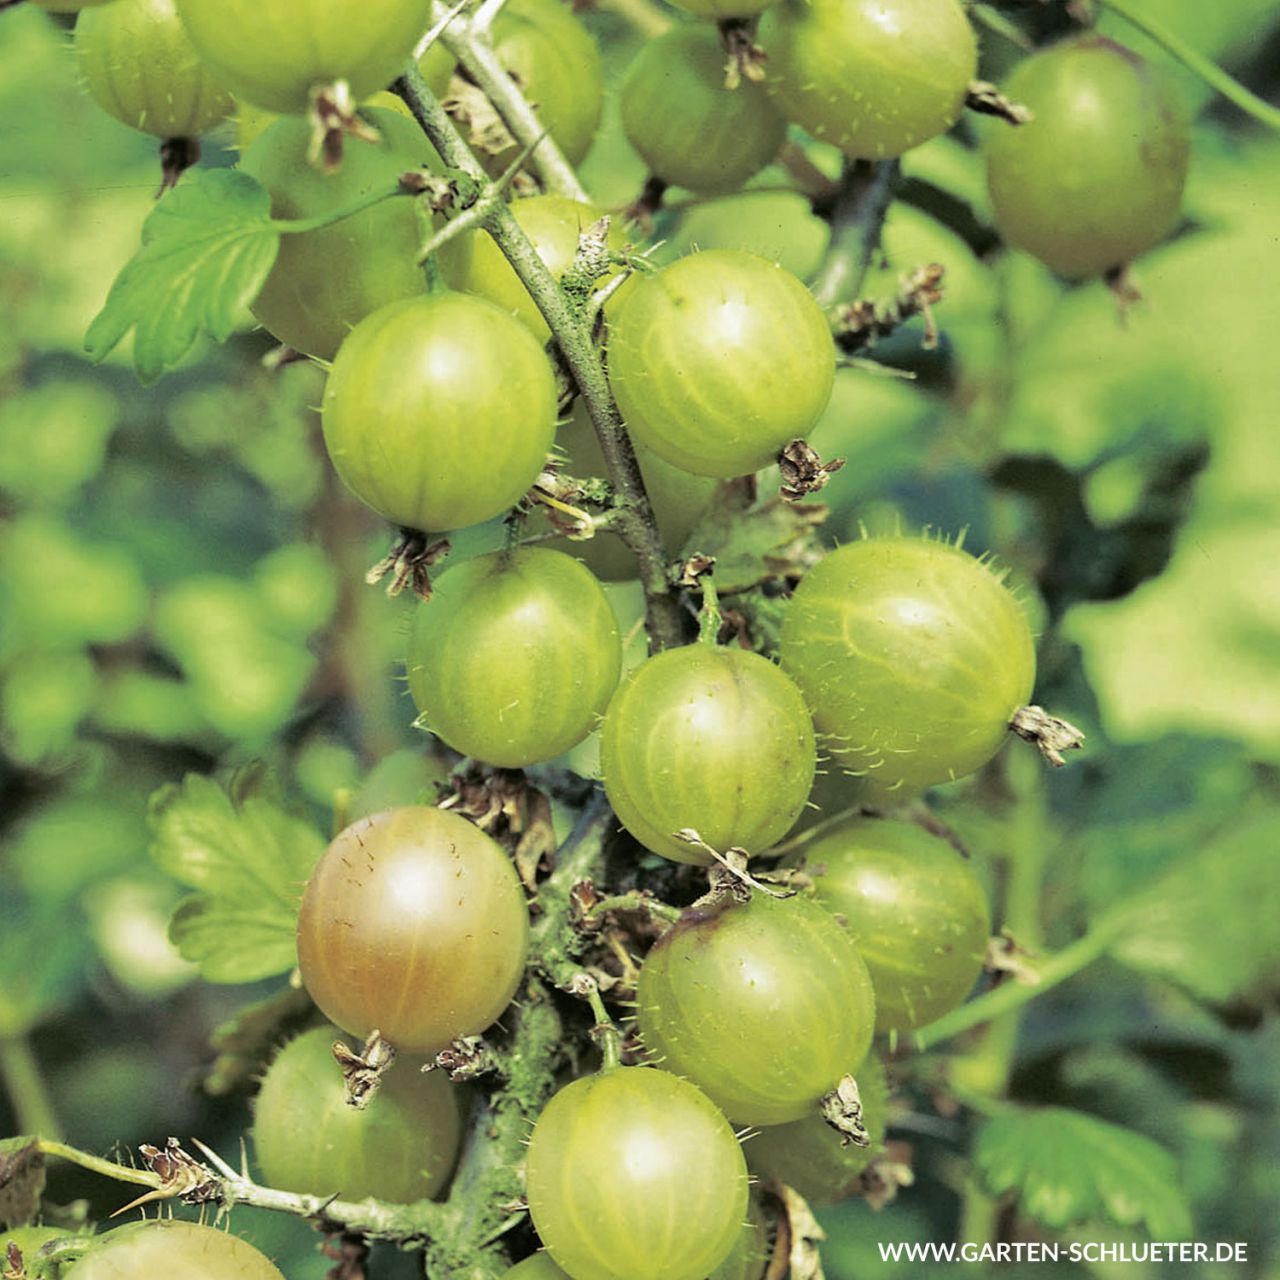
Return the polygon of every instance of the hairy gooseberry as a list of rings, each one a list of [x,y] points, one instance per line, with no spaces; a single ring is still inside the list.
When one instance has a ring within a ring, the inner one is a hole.
[[[535,1124],[528,1148],[526,1184],[530,1215],[549,1256],[575,1280],[702,1280],[731,1253],[741,1230],[747,1205],[747,1175],[741,1147],[721,1112],[690,1083],[670,1074],[644,1067],[620,1067],[573,1081],[551,1099]]]
[[[850,817],[822,830],[804,848],[804,863],[817,898],[844,923],[868,968],[876,993],[877,1031],[911,1030],[929,1023],[959,1004],[970,992],[983,967],[991,926],[986,895],[971,865],[950,844],[912,822]]]
[[[607,710],[601,739],[601,757],[606,793],[623,826],[644,846],[676,861],[707,865],[711,856],[674,835],[684,829],[695,829],[704,842],[721,853],[733,846],[761,853],[790,829],[806,800],[815,768],[813,727],[799,691],[780,669],[761,655],[741,649],[698,644],[663,652],[642,663],[619,687]]]
[[[877,1056],[868,1054],[855,1074],[862,1114],[869,1141],[866,1147],[850,1143],[816,1111],[790,1123],[763,1128],[743,1145],[750,1170],[762,1179],[779,1181],[795,1190],[814,1207],[830,1206],[861,1190],[861,1175],[883,1148],[888,1108],[888,1086],[883,1065]]]
[[[409,645],[407,669],[410,690],[427,726],[453,749],[491,764],[516,768],[556,757],[577,744],[593,729],[617,685],[623,650],[616,620],[602,587],[585,566],[564,553],[545,548],[531,547],[481,556],[448,569],[436,582],[432,598],[418,606]]]
[[[779,0],[762,18],[758,39],[768,55],[765,84],[785,116],[820,140],[831,142],[852,158],[879,159],[896,156],[951,127],[961,112],[968,87],[976,73],[978,47],[960,0]]]
[[[80,74],[92,97],[103,109],[129,127],[163,138],[193,137],[219,124],[235,110],[235,100],[213,71],[203,63],[178,16],[173,0],[115,0],[109,5],[83,12],[76,22],[74,41]]]
[[[1056,44],[1023,60],[1009,78],[1004,92],[1033,113],[1032,121],[1015,129],[991,129],[985,140],[988,182],[999,232],[1007,244],[1027,251],[1067,278],[1083,278],[1123,265],[1167,236],[1178,216],[1190,153],[1190,128],[1170,86],[1159,71],[1130,49],[1092,33]]]
[[[445,1186],[457,1156],[462,1131],[457,1089],[442,1071],[422,1072],[422,1061],[399,1056],[382,1077],[378,1091],[361,1110],[347,1104],[342,1074],[331,1050],[339,1036],[333,1027],[318,1027],[293,1038],[270,1062],[254,1102],[253,1145],[265,1182],[276,1189],[316,1195],[335,1195],[352,1202],[370,1197],[402,1204],[437,1196]]]
[[[431,0],[176,0],[179,13],[200,56],[222,77],[236,95],[258,106],[286,113],[306,112],[314,89],[343,80],[356,102],[389,84],[400,72],[416,44],[430,24]]]
[[[786,123],[759,82],[744,78],[731,89],[725,83],[726,56],[719,33],[712,27],[678,26],[644,44],[627,71],[620,97],[621,120],[628,139],[648,165],[651,172],[665,182],[701,193],[717,193],[735,190],[775,157],[785,136]]]
[[[938,540],[896,536],[858,540],[834,550],[804,575],[781,627],[780,660],[804,693],[834,764],[862,779],[866,801],[906,798],[928,786],[965,776],[985,764],[1007,739],[1011,717],[1030,697],[1035,675],[1035,647],[1025,613],[997,570],[958,547]]]
[[[528,937],[528,920],[523,891],[510,859],[495,841],[462,816],[429,806],[408,806],[363,817],[340,833],[323,853],[305,889],[298,920],[298,958],[303,983],[324,1014],[343,1029],[363,1038],[376,1028],[397,1050],[431,1055],[459,1036],[479,1033],[493,1023],[509,1003],[523,974]]]
[[[732,250],[710,250],[691,254],[638,283],[612,323],[608,344],[609,378],[628,428],[659,456],[678,467],[702,475],[729,477],[749,473],[773,462],[785,444],[809,431],[828,402],[834,378],[835,351],[827,319],[804,285],[789,272],[753,254]]]
[[[121,1227],[104,1234],[91,1250],[67,1269],[68,1280],[136,1280],[141,1276],[181,1276],[185,1280],[284,1280],[281,1272],[258,1250],[229,1231],[185,1221],[161,1219]]]
[[[692,1081],[737,1124],[772,1125],[794,1120],[813,1110],[845,1073],[856,1073],[870,1046],[875,1020],[875,1002],[870,978],[848,933],[824,907],[807,898],[778,899],[757,891],[749,901],[708,910],[692,909],[649,950],[641,967],[637,988],[638,1025],[647,1055],[659,1066]]]
[[[493,303],[466,294],[436,294],[389,303],[361,321],[340,347],[326,385],[322,419],[326,447],[339,475],[358,497],[395,524],[419,530],[445,531],[477,523],[508,509],[528,490],[542,469],[554,435],[556,410],[555,378],[543,349],[525,327]]]

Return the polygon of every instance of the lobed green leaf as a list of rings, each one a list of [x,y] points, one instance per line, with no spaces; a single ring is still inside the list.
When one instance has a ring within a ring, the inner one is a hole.
[[[205,980],[217,982],[247,982],[286,971],[296,963],[294,944],[297,909],[301,891],[326,842],[318,831],[285,809],[262,774],[247,771],[224,788],[209,778],[190,774],[181,785],[169,784],[155,793],[151,800],[152,859],[163,871],[198,891],[178,904],[170,925],[170,936],[182,955],[198,965]]]
[[[1010,1111],[986,1121],[979,1133],[974,1154],[975,1166],[985,1186],[993,1194],[1015,1193],[1021,1211],[1050,1228],[1061,1229],[1076,1223],[1107,1220],[1123,1226],[1143,1226],[1155,1239],[1185,1239],[1192,1226],[1186,1199],[1177,1182],[1176,1164],[1168,1152],[1144,1136],[1080,1112],[1062,1108]]]
[[[281,234],[271,223],[269,194],[252,178],[239,170],[213,170],[194,173],[157,205],[142,227],[142,246],[116,279],[101,310],[88,327],[85,348],[95,359],[102,359],[133,329],[134,361],[139,378],[147,384],[178,364],[202,332],[225,342],[260,289],[275,261]]]

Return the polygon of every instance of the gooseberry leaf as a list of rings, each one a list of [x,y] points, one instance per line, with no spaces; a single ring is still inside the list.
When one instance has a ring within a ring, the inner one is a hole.
[[[1174,1157],[1143,1135],[1075,1110],[1052,1108],[1010,1111],[987,1120],[979,1131],[974,1154],[975,1167],[988,1191],[996,1195],[1014,1192],[1023,1213],[1050,1228],[1062,1229],[1074,1224],[1104,1220],[1124,1226],[1143,1226],[1155,1239],[1183,1239],[1192,1231],[1186,1198],[1178,1185]]]
[[[225,788],[206,776],[189,775],[181,785],[167,784],[152,796],[149,818],[153,836],[151,857],[162,870],[197,891],[179,903],[170,922],[170,937],[184,957],[198,965],[204,979],[214,982],[246,982],[288,971],[296,964],[295,937],[297,911],[303,887],[326,842],[317,830],[284,808],[261,774],[241,774]]]
[[[238,170],[209,170],[192,174],[157,204],[142,227],[142,245],[111,286],[105,305],[88,327],[85,348],[97,361],[108,355],[130,330],[134,330],[134,363],[140,381],[147,384],[178,364],[203,332],[222,342],[228,338],[259,291],[277,256],[281,233],[271,223],[269,194],[252,177]]]
[[[1121,908],[1124,926],[1112,948],[1113,956],[1133,969],[1172,980],[1198,997],[1214,1004],[1266,1003],[1280,991],[1280,882],[1275,873],[1275,851],[1280,841],[1280,819],[1272,813],[1246,819],[1170,868],[1157,881]]]

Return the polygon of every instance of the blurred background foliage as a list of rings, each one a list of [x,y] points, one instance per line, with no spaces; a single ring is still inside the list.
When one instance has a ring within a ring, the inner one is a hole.
[[[1280,985],[1280,452],[1275,439],[1280,390],[1280,144],[1174,70],[1198,119],[1191,181],[1179,234],[1137,264],[1143,301],[1123,315],[1102,283],[1067,288],[1026,256],[996,252],[972,126],[911,153],[868,292],[892,294],[899,272],[935,259],[948,269],[939,348],[924,351],[918,322],[875,350],[886,371],[843,370],[815,445],[849,461],[827,489],[832,539],[898,524],[957,532],[1011,564],[1042,624],[1040,700],[1087,729],[1087,752],[1061,773],[1029,780],[1007,763],[934,801],[986,866],[1032,851],[1046,863],[1045,945],[1057,948],[1142,885],[1164,885],[1156,920],[1107,959],[1034,1003],[1020,1026],[1009,1089],[1014,1101],[1070,1106],[1147,1134],[1171,1154],[1199,1239],[1249,1241],[1251,1263],[1196,1275],[1280,1277],[1280,1034],[1272,1014]],[[84,329],[134,245],[158,183],[153,144],[103,116],[77,89],[63,24],[22,5],[0,16],[0,443],[0,1109],[4,1132],[42,1130],[102,1153],[192,1132],[232,1155],[249,1118],[244,1096],[212,1098],[196,1087],[214,1027],[269,988],[204,985],[166,941],[166,918],[181,892],[148,862],[147,796],[184,775],[265,758],[324,830],[337,795],[365,785],[387,802],[427,792],[433,772],[399,677],[406,608],[361,585],[384,535],[324,466],[314,413],[322,380],[314,367],[263,368],[268,339],[250,330],[144,391],[119,355],[95,368],[81,354]],[[915,1148],[917,1186],[875,1217],[860,1199],[823,1214],[831,1279],[929,1274],[923,1264],[881,1264],[876,1241],[951,1239],[999,1212],[962,1159],[975,1123],[909,1096],[893,1134]],[[820,263],[828,231],[770,169],[756,194],[675,205],[658,220],[666,255],[722,244],[755,249],[806,275]],[[1264,94],[1280,84],[1280,2],[1143,0],[1142,6]],[[303,1280],[326,1269],[305,1225],[237,1209],[235,1222]],[[604,205],[633,197],[643,173],[610,117],[583,174]],[[97,1218],[128,1198],[122,1189],[63,1168],[54,1171],[51,1196]],[[617,16],[590,15],[616,69],[637,39]],[[1020,53],[1010,40],[985,29],[985,76],[996,80]],[[1022,15],[1023,30],[1039,38],[1061,23],[1055,4]],[[1141,1238],[1090,1222],[1047,1238]],[[1160,51],[1108,16],[1103,28],[1166,62]],[[408,1258],[375,1258],[377,1277],[413,1274]],[[228,139],[206,140],[205,163],[234,163]],[[1118,1268],[1061,1265],[1060,1274],[1110,1278]],[[1164,1268],[1132,1265],[1125,1280],[1155,1280]],[[636,615],[635,591],[615,593],[626,622]]]

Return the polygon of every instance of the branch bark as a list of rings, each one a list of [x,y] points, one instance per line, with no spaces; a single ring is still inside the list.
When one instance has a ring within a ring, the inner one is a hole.
[[[474,20],[464,14],[456,14],[441,33],[440,41],[457,60],[468,76],[487,96],[520,146],[530,149],[529,163],[547,192],[586,202],[588,197],[575,171],[499,60],[486,36],[475,29]],[[437,4],[437,18],[442,7]]]
[[[840,187],[826,212],[832,227],[831,244],[811,290],[824,310],[857,297],[879,244],[883,225],[892,200],[899,173],[898,160],[878,162],[855,161],[849,164]]]
[[[616,531],[636,557],[646,600],[646,627],[651,653],[678,644],[682,638],[682,621],[668,573],[667,558],[633,450],[615,402],[586,316],[578,313],[547,268],[450,119],[428,87],[415,64],[392,87],[406,103],[447,166],[461,171],[481,186],[487,208],[481,220],[529,292],[549,326],[594,425],[616,497]]]

